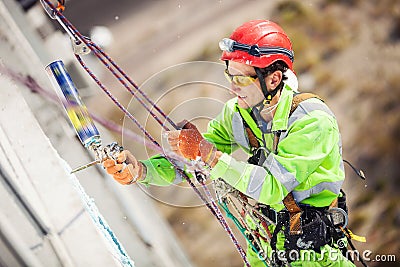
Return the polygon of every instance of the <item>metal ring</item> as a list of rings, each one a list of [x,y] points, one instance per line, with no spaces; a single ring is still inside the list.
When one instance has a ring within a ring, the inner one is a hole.
[[[348,216],[346,212],[342,209],[337,207],[332,207],[334,208],[331,208],[327,211],[333,215],[335,213],[341,213],[343,215],[344,219],[343,226],[341,227],[346,228],[348,224]]]

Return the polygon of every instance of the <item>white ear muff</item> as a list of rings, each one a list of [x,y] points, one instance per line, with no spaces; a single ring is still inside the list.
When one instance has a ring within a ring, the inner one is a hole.
[[[298,92],[298,81],[297,77],[294,73],[294,72],[289,69],[287,69],[284,74],[287,78],[287,80],[285,82],[293,91]]]

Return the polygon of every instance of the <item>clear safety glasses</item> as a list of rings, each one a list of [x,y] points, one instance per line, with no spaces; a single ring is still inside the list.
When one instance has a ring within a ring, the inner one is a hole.
[[[250,85],[255,82],[256,78],[257,80],[257,75],[250,76],[240,75],[231,75],[228,70],[229,69],[225,69],[224,73],[226,78],[229,82],[241,87],[245,87]]]

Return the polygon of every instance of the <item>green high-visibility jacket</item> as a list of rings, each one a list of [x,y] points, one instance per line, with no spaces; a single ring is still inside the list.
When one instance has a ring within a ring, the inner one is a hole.
[[[290,116],[290,110],[294,93],[289,86],[285,85],[282,92],[274,117],[267,127],[271,133],[264,134],[267,150],[272,152],[273,140],[273,132],[281,131],[280,139],[277,148],[277,154],[269,153],[261,167],[244,162],[235,160],[230,154],[239,148],[250,154],[250,148],[248,136],[243,121],[249,126],[258,139],[262,139],[262,133],[250,114],[251,110],[238,107],[236,98],[227,102],[219,115],[209,123],[207,132],[203,134],[204,138],[214,144],[223,154],[211,172],[211,179],[221,178],[234,187],[245,194],[262,203],[269,205],[277,211],[284,207],[282,201],[288,193],[292,191],[296,202],[318,207],[329,206],[338,195],[344,179],[344,168],[341,153],[341,139],[336,119],[328,107],[319,99],[313,98],[302,101]],[[158,155],[146,160],[142,161],[147,169],[147,176],[141,183],[157,185],[167,185],[180,182],[182,178],[166,159]]]

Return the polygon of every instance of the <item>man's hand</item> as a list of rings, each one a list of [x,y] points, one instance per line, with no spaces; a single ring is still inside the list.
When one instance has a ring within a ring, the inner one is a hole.
[[[195,160],[197,156],[201,156],[201,159],[207,164],[212,167],[217,163],[218,159],[222,154],[222,153],[216,150],[215,146],[203,138],[201,134],[198,130],[196,126],[189,122],[185,120],[177,125],[182,127],[182,130],[173,131],[167,132],[167,137],[172,151],[188,159]]]
[[[203,162],[210,166],[212,168],[216,165],[218,161],[222,154],[222,152],[218,151],[213,144],[204,139],[200,142],[199,147],[200,155]]]
[[[137,160],[128,150],[124,150],[118,155],[116,160],[111,159],[107,159],[103,162],[103,166],[106,170],[108,174],[112,175],[115,180],[121,184],[126,185],[132,184],[139,180],[143,179],[145,176],[145,168],[142,163]]]

